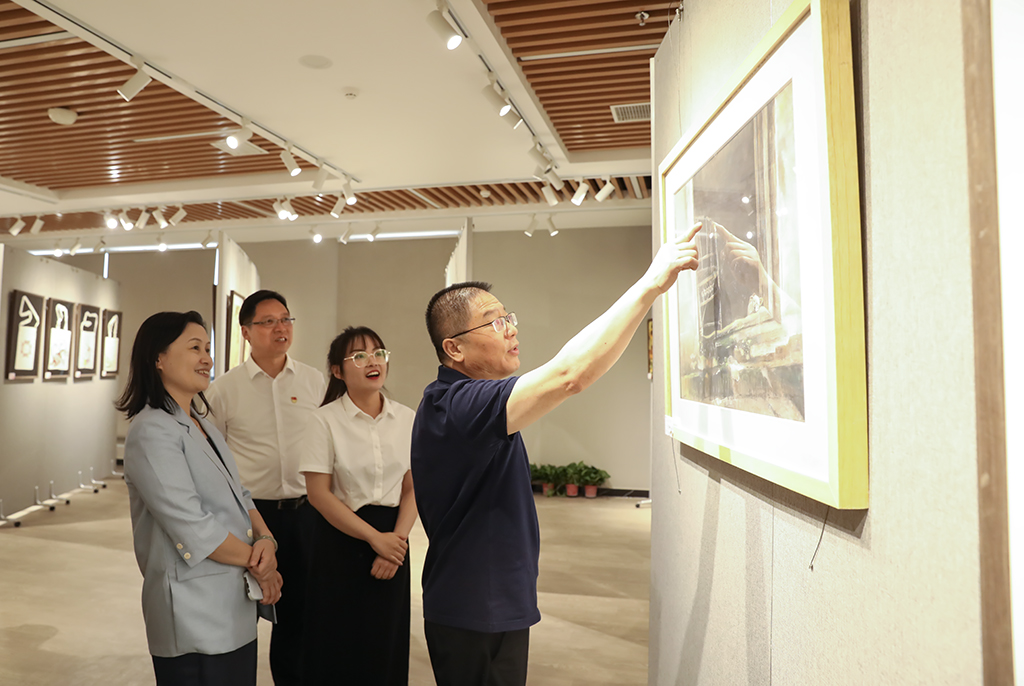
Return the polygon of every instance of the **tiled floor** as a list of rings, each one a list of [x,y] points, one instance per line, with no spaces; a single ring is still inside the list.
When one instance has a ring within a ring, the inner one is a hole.
[[[154,683],[139,601],[142,581],[133,556],[126,490],[121,479],[108,479],[109,487],[97,494],[83,491],[72,494],[72,504],[25,515],[22,527],[0,526],[0,686],[131,686]],[[531,632],[530,686],[606,685],[647,684],[647,653],[650,510],[636,508],[632,499],[595,499],[538,498],[542,545],[539,597],[543,619]],[[418,583],[426,541],[421,528],[413,529],[413,593],[410,685],[433,685],[423,634]],[[270,626],[261,621],[260,686],[272,684],[264,653]]]

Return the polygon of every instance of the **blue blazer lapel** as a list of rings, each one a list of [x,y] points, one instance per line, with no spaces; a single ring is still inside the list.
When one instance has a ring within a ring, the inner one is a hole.
[[[209,422],[202,418],[197,418],[203,429],[202,433],[179,406],[175,412],[174,417],[183,428],[190,438],[214,464],[227,481],[231,490],[243,511],[246,511],[239,478],[228,466],[234,467],[233,461],[228,459],[230,453],[228,448]],[[220,458],[207,439],[203,435],[203,431],[213,440],[217,443],[217,449],[221,454]]]

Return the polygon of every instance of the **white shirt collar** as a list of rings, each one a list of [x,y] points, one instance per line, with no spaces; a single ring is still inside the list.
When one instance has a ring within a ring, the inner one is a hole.
[[[245,362],[245,367],[250,379],[255,377],[258,374],[262,373],[268,376],[264,370],[256,363],[250,355]],[[288,370],[295,374],[296,369],[295,362],[290,356],[286,354],[286,362],[282,371]]]
[[[356,406],[346,392],[341,399],[343,409],[349,417],[354,418],[361,414],[367,417],[370,417],[366,413]],[[393,417],[395,416],[394,404],[389,400],[387,396],[382,393],[383,405],[381,415],[385,415]],[[369,419],[377,419],[371,417]]]

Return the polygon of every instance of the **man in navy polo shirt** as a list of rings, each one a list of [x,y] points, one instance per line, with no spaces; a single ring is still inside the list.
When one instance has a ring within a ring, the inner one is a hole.
[[[412,468],[419,512],[429,540],[423,575],[425,633],[437,686],[525,686],[528,662],[529,628],[540,620],[536,589],[539,555],[539,529],[531,485],[528,458],[520,431],[601,377],[616,362],[655,300],[673,284],[681,271],[697,267],[696,235],[699,224],[680,240],[662,247],[644,276],[601,316],[572,338],[550,362],[520,377],[512,376],[520,366],[516,314],[509,313],[484,282],[463,282],[444,289],[431,298],[426,314],[428,331],[441,363],[436,381],[428,385],[416,415],[412,439]]]

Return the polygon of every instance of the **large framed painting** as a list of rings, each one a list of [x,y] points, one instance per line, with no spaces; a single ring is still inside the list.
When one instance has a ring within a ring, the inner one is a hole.
[[[867,508],[868,480],[865,347],[858,176],[848,0],[796,0],[726,86],[710,114],[681,138],[659,167],[663,241],[675,240],[699,221],[697,270],[684,273],[665,299],[667,398],[666,430],[679,441],[835,508]]]
[[[75,308],[74,303],[52,298],[48,298],[46,304],[46,312],[43,378],[47,380],[56,380],[65,379],[71,375],[73,337],[73,325],[72,318]]]
[[[11,291],[8,324],[6,371],[8,380],[35,378],[39,373],[40,334],[43,330],[44,297],[16,290]]]
[[[123,316],[120,311],[103,310],[101,323],[102,349],[102,354],[99,361],[101,378],[115,377],[119,371],[119,359],[121,335]]]
[[[75,347],[74,379],[90,378],[96,374],[98,365],[99,333],[101,329],[101,308],[80,304],[76,307],[75,326],[77,343]]]
[[[242,335],[241,326],[239,322],[239,313],[245,298],[237,292],[232,290],[228,296],[227,309],[228,319],[226,323],[227,329],[225,359],[225,372],[236,366],[245,362],[249,353],[249,343]]]

